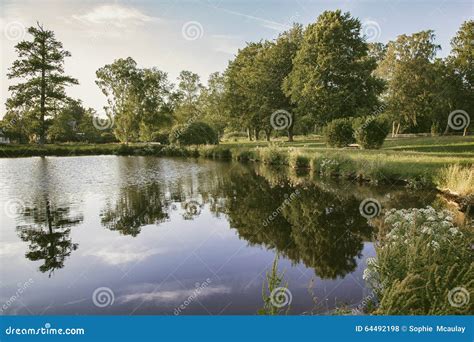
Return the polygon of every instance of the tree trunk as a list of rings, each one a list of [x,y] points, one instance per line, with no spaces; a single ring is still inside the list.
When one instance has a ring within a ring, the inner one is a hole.
[[[467,127],[465,127],[463,132],[463,136],[466,136],[467,134],[468,125],[465,126]]]
[[[40,106],[40,131],[39,144],[44,144],[45,142],[45,113],[46,109],[45,106],[46,88],[45,69],[44,64],[45,66],[45,55],[46,53],[44,43],[42,45],[41,57],[42,61],[41,79],[41,83]]]
[[[392,123],[392,136],[391,134],[392,138],[395,137],[395,126],[396,124],[394,120]]]
[[[270,140],[271,134],[271,130],[265,130],[266,140],[267,141],[269,142]]]
[[[252,141],[253,140],[250,128],[247,128],[247,134],[249,141]]]
[[[398,136],[400,129],[400,123],[399,121],[397,127],[396,131],[395,136]]]
[[[259,133],[260,133],[259,129],[255,129],[254,132],[256,142],[257,141],[259,140]]]

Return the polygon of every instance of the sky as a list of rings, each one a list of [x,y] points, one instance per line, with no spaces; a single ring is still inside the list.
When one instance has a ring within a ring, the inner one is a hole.
[[[306,25],[315,21],[324,10],[342,9],[361,19],[363,31],[368,41],[389,42],[401,34],[409,34],[428,29],[435,30],[437,43],[441,45],[440,57],[444,57],[450,53],[450,41],[463,22],[474,17],[474,0],[391,0],[348,0],[342,1],[320,0],[315,1],[299,0],[238,0],[150,1],[26,0],[0,0],[1,83],[0,92],[0,118],[6,113],[4,103],[9,95],[8,86],[18,81],[7,79],[8,69],[16,58],[14,47],[19,41],[30,38],[25,29],[39,21],[46,28],[54,31],[57,38],[72,55],[65,62],[65,73],[78,79],[80,84],[67,89],[68,96],[82,100],[85,106],[100,110],[107,102],[95,83],[95,70],[120,58],[133,57],[141,68],[155,66],[168,73],[170,79],[173,83],[181,70],[190,70],[199,74],[204,84],[212,72],[224,70],[237,51],[248,42],[275,38],[295,21]]]

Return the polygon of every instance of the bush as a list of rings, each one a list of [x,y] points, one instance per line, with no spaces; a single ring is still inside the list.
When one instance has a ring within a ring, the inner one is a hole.
[[[354,133],[352,125],[352,120],[347,118],[341,119],[336,119],[328,123],[324,130],[324,134],[327,145],[333,147],[344,147],[350,144],[355,142]]]
[[[356,141],[362,148],[367,149],[379,149],[383,144],[385,139],[389,133],[390,129],[388,121],[383,118],[379,117],[364,117],[362,118],[358,118],[353,122],[354,136]]]
[[[453,225],[453,218],[449,211],[437,211],[431,207],[423,209],[409,209],[397,210],[393,209],[386,213],[380,232],[380,241],[376,249],[377,259],[370,258],[366,261],[368,266],[364,273],[364,278],[376,293],[379,301],[379,306],[375,313],[386,315],[451,315],[468,314],[474,311],[474,301],[468,301],[469,292],[473,292],[474,280],[474,266],[471,248],[472,234],[468,229],[464,230]]]
[[[238,150],[238,151],[234,153],[235,159],[239,161],[253,161],[257,159],[256,154],[257,153],[253,150],[245,149],[243,150]]]
[[[207,124],[202,122],[194,122],[190,124],[177,125],[173,128],[169,136],[169,142],[179,145],[199,145],[214,144],[218,144],[218,135],[216,131],[211,127]]]
[[[169,134],[162,132],[154,132],[152,135],[152,141],[154,142],[158,142],[163,145],[167,145],[170,143],[169,138]]]
[[[292,152],[294,153],[291,153],[289,159],[289,163],[290,167],[297,169],[301,169],[303,168],[307,169],[310,168],[310,158],[306,156],[300,154],[296,152]]]
[[[284,165],[288,164],[288,157],[286,153],[281,151],[276,147],[270,146],[271,147],[262,148],[258,150],[259,156],[259,158],[263,163],[273,165]]]

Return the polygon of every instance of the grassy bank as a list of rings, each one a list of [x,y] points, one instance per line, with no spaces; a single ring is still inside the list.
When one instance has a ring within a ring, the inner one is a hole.
[[[450,188],[457,184],[463,189],[450,189],[468,196],[473,193],[472,177],[465,181],[454,181],[471,172],[474,155],[474,137],[452,137],[424,137],[388,139],[380,150],[341,149],[327,148],[318,137],[307,138],[299,137],[293,142],[278,141],[270,143],[266,142],[231,141],[215,146],[181,147],[159,145],[133,144],[127,146],[118,144],[106,144],[94,145],[90,144],[32,145],[8,145],[0,146],[0,157],[56,156],[99,155],[103,154],[199,157],[218,159],[232,159],[244,162],[249,161],[260,162],[271,165],[288,165],[293,168],[307,170],[325,176],[393,184],[409,184],[415,186],[435,186]],[[446,170],[452,165],[458,165],[456,170]]]

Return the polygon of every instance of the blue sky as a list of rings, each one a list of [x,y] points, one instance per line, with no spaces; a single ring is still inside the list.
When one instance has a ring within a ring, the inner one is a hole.
[[[117,58],[131,56],[142,66],[156,66],[169,73],[170,79],[174,81],[180,70],[186,69],[199,73],[205,82],[211,72],[224,70],[229,60],[245,42],[263,39],[273,39],[293,22],[299,22],[305,25],[315,21],[324,10],[342,9],[359,18],[364,25],[366,35],[372,41],[387,42],[404,33],[408,34],[427,29],[433,29],[442,48],[439,56],[446,56],[450,49],[449,42],[463,21],[474,18],[474,2],[466,0],[442,1],[399,0],[391,1],[356,0],[336,1],[323,0],[315,1],[269,1],[241,1],[207,0],[185,1],[47,1],[6,1],[0,3],[1,53],[1,74],[0,102],[4,103],[8,95],[7,86],[15,81],[6,79],[7,69],[15,58],[13,47],[20,39],[29,37],[23,33],[25,28],[40,20],[46,27],[55,31],[57,36],[73,56],[66,61],[66,72],[79,79],[80,85],[67,90],[71,96],[82,99],[85,105],[100,109],[105,103],[105,99],[95,84],[95,70]],[[4,113],[3,104],[0,115]]]

